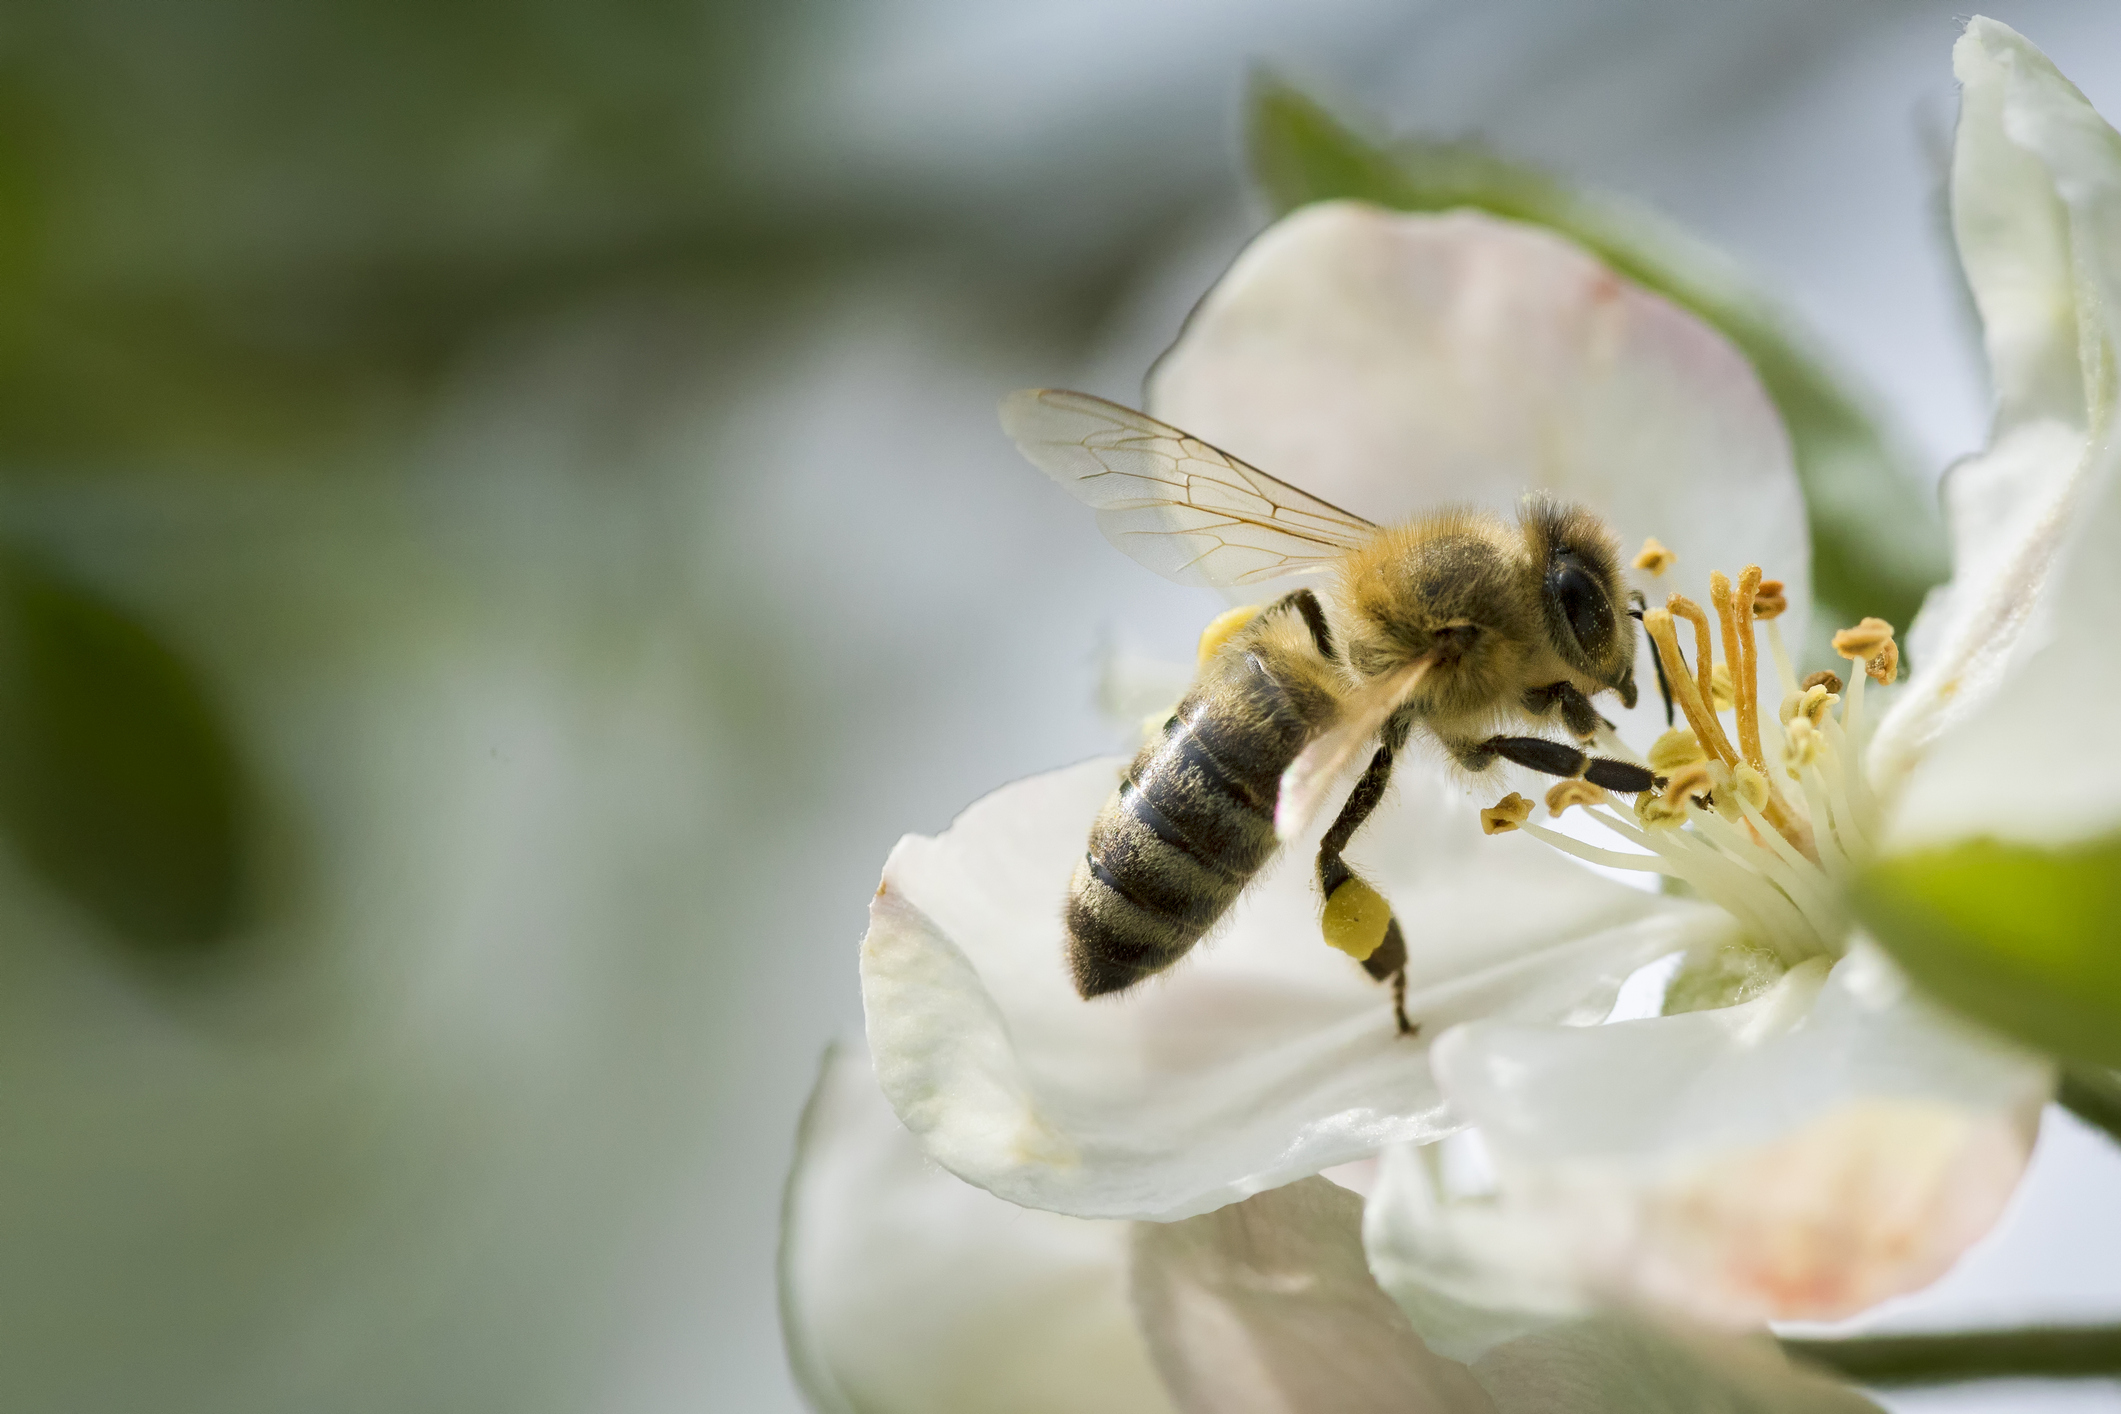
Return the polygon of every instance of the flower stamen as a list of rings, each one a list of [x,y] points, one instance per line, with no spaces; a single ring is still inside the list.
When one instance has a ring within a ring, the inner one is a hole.
[[[1669,875],[1725,907],[1752,937],[1791,964],[1840,951],[1850,930],[1843,885],[1867,853],[1876,809],[1859,766],[1862,678],[1890,682],[1899,663],[1890,625],[1872,619],[1836,637],[1836,650],[1861,666],[1846,689],[1835,673],[1815,673],[1798,683],[1776,621],[1789,607],[1785,587],[1749,565],[1735,579],[1718,572],[1709,578],[1716,625],[1701,606],[1677,593],[1641,619],[1686,724],[1664,731],[1640,759],[1613,737],[1612,754],[1645,761],[1664,781],[1623,810],[1610,795],[1578,779],[1557,784],[1545,795],[1550,816],[1577,805],[1634,850],[1604,849],[1530,822],[1531,803],[1514,794],[1481,815],[1490,833],[1518,828],[1575,857],[1603,866]],[[1780,694],[1763,696],[1758,623],[1762,623]],[[1695,653],[1691,664],[1679,645],[1679,618],[1695,626]],[[1728,733],[1717,715],[1726,709],[1734,715]]]

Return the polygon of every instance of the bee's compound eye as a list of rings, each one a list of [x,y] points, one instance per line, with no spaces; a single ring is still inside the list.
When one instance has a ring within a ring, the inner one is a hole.
[[[1557,558],[1547,576],[1547,587],[1550,598],[1555,602],[1577,643],[1586,654],[1597,655],[1610,639],[1613,629],[1613,612],[1605,592],[1582,562],[1571,553]]]

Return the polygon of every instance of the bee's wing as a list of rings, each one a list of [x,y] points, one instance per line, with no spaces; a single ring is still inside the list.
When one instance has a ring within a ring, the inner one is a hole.
[[[1097,512],[1098,524],[1112,543],[1142,564],[1181,584],[1216,587],[1247,586],[1323,569],[1374,534],[1375,525],[1286,484],[1171,426],[1098,397],[1066,391],[1032,389],[1011,394],[1001,405],[1001,423],[1028,459]]]
[[[1364,746],[1383,728],[1411,695],[1432,663],[1426,657],[1370,682],[1345,698],[1335,724],[1310,741],[1281,775],[1274,817],[1277,838],[1284,844],[1302,834],[1315,817],[1335,781]]]

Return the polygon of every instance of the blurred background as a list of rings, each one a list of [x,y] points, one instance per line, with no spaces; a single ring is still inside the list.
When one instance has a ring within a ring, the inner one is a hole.
[[[796,1411],[772,1299],[775,1219],[796,1117],[826,1041],[859,1030],[854,951],[884,853],[1001,782],[1114,746],[1095,704],[1099,661],[1114,648],[1184,658],[1211,604],[1132,565],[1002,440],[992,409],[1016,385],[1068,384],[1129,401],[1190,304],[1266,216],[1243,175],[1242,94],[1262,65],[1373,129],[1466,136],[1657,208],[1743,258],[1896,419],[1929,476],[1980,443],[1988,411],[1979,355],[1941,224],[1958,9],[1939,0],[1602,0],[974,3],[969,0],[474,0],[470,3],[33,0],[0,15],[0,1165],[0,1405],[19,1411]],[[2060,1115],[2006,1229],[1885,1325],[2121,1316],[2121,1158]],[[2099,0],[2000,5],[2109,115],[2121,115],[2121,11]],[[1902,1410],[2121,1408],[2110,1384],[1897,1395]]]

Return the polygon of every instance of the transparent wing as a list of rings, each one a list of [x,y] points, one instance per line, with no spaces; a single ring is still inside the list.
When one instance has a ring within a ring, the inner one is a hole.
[[[1277,837],[1284,844],[1302,834],[1313,821],[1336,780],[1408,699],[1432,664],[1426,656],[1383,677],[1372,680],[1343,701],[1339,718],[1332,727],[1311,740],[1281,775],[1274,819]]]
[[[1322,569],[1375,534],[1375,525],[1267,475],[1224,452],[1143,414],[1090,395],[1056,390],[1024,390],[1002,402],[1001,423],[1030,461],[1097,511],[1098,524],[1112,543],[1140,563],[1181,584],[1220,587],[1253,585]]]

